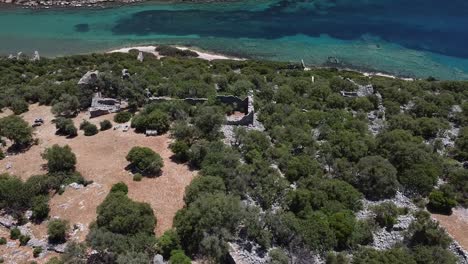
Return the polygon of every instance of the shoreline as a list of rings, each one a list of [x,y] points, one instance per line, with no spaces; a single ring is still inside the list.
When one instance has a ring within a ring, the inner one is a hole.
[[[19,2],[14,0],[0,0],[0,9],[17,8],[30,9],[34,10],[53,9],[102,9],[133,5],[144,4],[149,4],[153,3],[158,4],[170,4],[187,3],[187,1],[181,0],[74,0],[70,1],[50,0],[27,0],[23,2]],[[239,2],[239,0],[202,0],[197,2],[191,1],[190,3],[194,4],[198,4],[209,3]]]
[[[348,67],[336,67],[315,65],[311,65],[312,68],[321,69],[330,69],[335,68],[341,71],[350,71],[359,73],[366,77],[372,78],[373,77],[380,77],[403,80],[406,81],[414,81],[418,79],[414,78],[395,75],[379,71],[366,70],[362,70],[354,68]],[[237,57],[208,51],[202,50],[196,47],[191,47],[176,45],[168,45],[182,50],[189,50],[195,52],[199,55],[197,58],[206,60],[210,61],[215,60],[231,60],[240,61],[249,60],[249,58]],[[155,50],[158,45],[140,45],[136,46],[129,46],[121,48],[112,49],[104,52],[107,53],[129,53],[130,50],[137,50],[155,55],[158,59],[163,57]]]
[[[361,74],[366,77],[372,78],[373,77],[379,77],[402,80],[405,81],[413,81],[421,79],[419,78],[406,76],[380,71],[377,69],[366,69],[358,67],[359,66],[354,67],[348,64],[344,65],[332,65],[324,63],[323,65],[317,64],[305,65],[312,69],[335,69],[339,71],[349,71]],[[189,50],[198,54],[198,57],[190,57],[209,61],[218,60],[229,60],[238,61],[253,60],[268,61],[268,59],[262,59],[224,54],[222,53],[209,51],[193,46],[176,45],[167,45],[169,46],[177,48],[181,50]],[[129,53],[131,49],[153,54],[158,59],[166,56],[161,56],[155,49],[162,45],[154,44],[136,44],[134,45],[129,45],[112,48],[103,49],[89,52],[48,57],[49,58],[63,57],[75,55],[85,55],[95,53],[102,53],[106,54],[117,53]],[[3,55],[0,55],[0,59],[3,57],[7,58],[7,54]],[[297,62],[289,61],[291,63],[296,63],[300,64],[300,59]]]
[[[230,60],[241,61],[248,60],[245,58],[236,57],[207,51],[203,51],[197,48],[175,45],[169,45],[181,50],[189,50],[194,52],[198,54],[197,58],[209,61],[216,60]],[[137,50],[143,52],[150,53],[156,56],[158,59],[163,57],[155,50],[159,45],[141,45],[139,46],[133,46],[114,49],[109,50],[104,53],[128,53],[132,50]]]

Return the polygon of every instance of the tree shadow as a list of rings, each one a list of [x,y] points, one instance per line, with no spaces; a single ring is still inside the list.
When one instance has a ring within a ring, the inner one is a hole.
[[[156,178],[161,176],[163,172],[163,170],[162,169],[155,173],[147,173],[149,172],[142,171],[137,168],[132,164],[130,163],[124,168],[125,170],[130,172],[133,174],[134,174],[138,173],[147,178]]]
[[[7,154],[10,155],[16,155],[24,153],[27,151],[34,145],[32,141],[31,143],[27,144],[14,144],[7,148]]]
[[[188,168],[190,172],[192,172],[200,170],[200,168],[192,164],[187,160],[182,160],[177,157],[175,156],[177,155],[172,155],[170,158],[171,161],[179,165],[186,165]]]
[[[431,213],[436,214],[446,215],[449,216],[453,214],[452,208],[436,208],[428,204],[427,206],[427,210]]]

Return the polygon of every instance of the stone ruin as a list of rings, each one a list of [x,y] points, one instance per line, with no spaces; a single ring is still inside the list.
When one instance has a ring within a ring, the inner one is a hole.
[[[222,104],[231,106],[233,111],[236,111],[242,113],[242,115],[230,116],[227,117],[227,125],[231,125],[250,126],[254,124],[255,116],[254,106],[253,101],[253,97],[254,96],[250,95],[244,99],[235,96],[227,95],[217,95],[216,98]],[[203,103],[209,100],[206,98],[191,98],[177,99],[169,97],[155,97],[151,96],[148,100],[151,102],[157,102],[155,103],[170,101],[178,100],[186,102],[192,105]]]
[[[357,83],[351,79],[347,78],[346,80],[347,80],[359,88],[355,91],[340,91],[340,94],[344,97],[364,97],[369,96],[374,94],[374,89],[372,85],[371,84],[367,85],[361,85]]]
[[[362,86],[364,85],[358,85],[358,90],[356,91],[340,91],[340,94],[344,97],[363,97],[368,96],[374,94],[374,89],[372,85],[368,85]]]
[[[254,114],[253,97],[254,96],[250,95],[243,100],[239,98],[234,96],[217,96],[217,99],[224,104],[232,106],[233,110],[245,114],[240,116],[234,115],[227,117],[227,125],[237,125],[246,126],[253,125],[254,121]]]
[[[40,56],[38,51],[35,51],[33,57],[32,56],[31,61],[40,61]]]
[[[121,109],[121,103],[119,100],[111,98],[101,98],[99,94],[92,99],[91,107],[89,109],[90,117],[92,118],[107,114],[119,112]]]
[[[143,52],[140,51],[137,57],[137,60],[141,62],[143,62],[144,58]]]

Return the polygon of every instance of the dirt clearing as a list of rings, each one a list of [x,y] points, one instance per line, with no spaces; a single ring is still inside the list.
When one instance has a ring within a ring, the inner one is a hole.
[[[43,151],[54,144],[64,145],[68,144],[77,157],[77,169],[88,181],[93,179],[94,183],[84,188],[78,189],[68,187],[62,195],[56,195],[50,200],[51,217],[58,217],[69,220],[71,225],[78,227],[74,234],[79,241],[84,239],[88,230],[88,226],[96,217],[96,208],[103,200],[113,184],[121,181],[126,183],[129,188],[129,197],[137,201],[150,203],[157,218],[156,234],[160,235],[166,230],[172,227],[173,218],[176,212],[184,206],[183,197],[185,188],[196,174],[185,165],[173,162],[170,158],[172,154],[168,147],[171,141],[168,135],[152,137],[134,133],[132,129],[126,132],[112,129],[101,132],[94,136],[86,137],[81,130],[77,137],[70,139],[55,135],[55,125],[51,123],[53,117],[48,106],[31,105],[29,112],[22,115],[25,120],[32,124],[35,118],[41,117],[45,120],[45,124],[35,129],[35,137],[39,139],[39,143],[23,153],[7,157],[0,162],[0,173],[6,172],[20,177],[25,180],[33,175],[47,173],[43,168],[45,161],[40,157]],[[164,165],[162,175],[156,178],[145,178],[139,182],[134,182],[129,172],[124,169],[128,164],[125,157],[130,149],[135,146],[146,146],[160,154],[164,161]],[[80,121],[85,119],[99,126],[100,121],[107,119],[112,121],[114,115],[108,115],[90,119],[86,113],[82,113],[73,120],[78,128]],[[7,164],[11,165],[11,169],[7,169]]]
[[[450,216],[437,214],[432,214],[433,218],[439,221],[440,225],[445,228],[450,235],[466,250],[468,250],[468,209],[460,208],[456,208]]]

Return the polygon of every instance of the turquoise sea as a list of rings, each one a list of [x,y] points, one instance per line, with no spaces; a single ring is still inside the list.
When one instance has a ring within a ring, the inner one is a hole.
[[[147,2],[142,4],[99,9],[86,8],[37,10],[18,8],[0,8],[0,54],[6,55],[20,51],[30,54],[37,49],[42,56],[54,56],[102,51],[137,44],[169,44],[190,45],[211,51],[244,57],[299,62],[302,58],[307,64],[324,65],[329,57],[337,58],[343,66],[364,70],[374,70],[404,76],[424,78],[430,76],[445,79],[468,79],[468,1],[464,0],[299,0],[247,0],[234,3],[205,3],[201,4],[185,3],[174,4]]]

